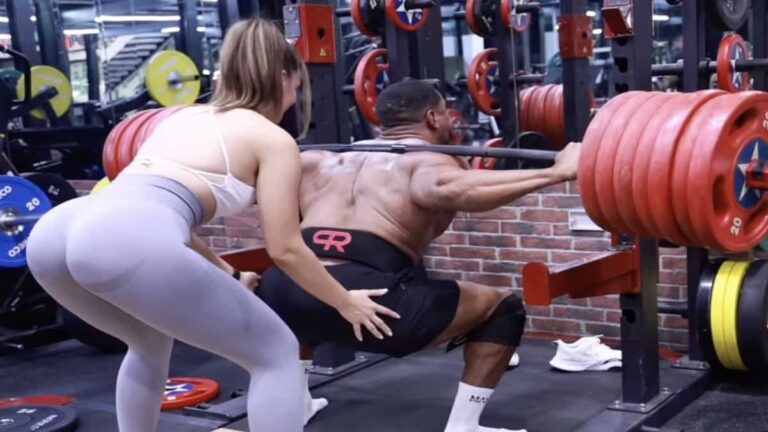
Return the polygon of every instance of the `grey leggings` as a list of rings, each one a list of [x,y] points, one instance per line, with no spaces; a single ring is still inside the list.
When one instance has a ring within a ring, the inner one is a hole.
[[[122,175],[101,193],[67,202],[48,212],[32,230],[27,247],[29,269],[35,278],[56,301],[92,325],[124,341],[130,347],[118,373],[116,403],[119,430],[123,432],[155,432],[174,338],[226,358],[246,369],[251,377],[248,399],[250,431],[293,432],[303,429],[302,371],[298,361],[298,343],[290,330],[274,312],[233,278],[188,247],[191,228],[202,222],[202,205],[187,188],[167,178],[148,175]]]

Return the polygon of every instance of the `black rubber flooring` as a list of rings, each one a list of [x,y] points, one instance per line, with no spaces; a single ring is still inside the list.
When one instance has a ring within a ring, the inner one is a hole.
[[[385,431],[416,432],[441,431],[449,413],[463,365],[461,349],[450,353],[437,349],[416,354],[403,359],[389,359],[357,373],[326,385],[314,391],[315,397],[327,397],[332,403],[312,421],[306,431],[363,432]],[[551,371],[547,363],[554,353],[554,347],[545,341],[526,341],[521,349],[522,365],[506,374],[485,411],[482,422],[487,427],[526,428],[530,431],[571,431],[600,411],[620,393],[620,374],[611,372],[576,374],[567,374]],[[0,398],[41,394],[59,394],[79,398],[73,406],[80,414],[80,432],[108,432],[117,430],[114,412],[114,384],[122,355],[106,355],[73,341],[0,357]],[[203,376],[217,380],[222,386],[222,395],[216,402],[228,400],[231,393],[246,386],[247,374],[232,363],[178,342],[174,350],[171,376]],[[221,426],[222,422],[185,416],[177,413],[162,413],[159,431],[209,431]],[[226,426],[231,429],[247,430],[245,420]]]
[[[313,391],[315,397],[327,397],[331,404],[310,423],[306,432],[393,432],[441,432],[448,416],[463,365],[461,349],[448,354],[436,348],[401,359],[388,359],[362,371],[327,384]],[[552,432],[576,430],[619,396],[621,375],[615,372],[568,374],[552,371],[547,364],[555,349],[546,341],[526,340],[520,351],[522,359],[521,366],[507,373],[487,407],[481,422],[484,426]],[[106,355],[72,340],[20,353],[0,356],[0,398],[45,394],[59,394],[78,398],[73,406],[80,415],[80,432],[108,432],[117,430],[114,411],[114,384],[122,355]],[[740,382],[717,386],[681,412],[664,427],[689,432],[768,432],[768,385],[743,378]],[[229,400],[231,393],[246,386],[248,375],[232,363],[178,342],[174,350],[171,376],[203,376],[217,380],[221,384],[222,394],[214,403]],[[178,412],[161,414],[160,431],[197,432],[210,431],[226,425],[223,421],[186,416]],[[232,430],[248,430],[244,420],[225,426]],[[323,381],[323,377],[314,376],[313,383]]]
[[[768,431],[768,376],[747,377],[735,375],[721,377],[728,382],[719,384],[681,412],[667,423],[666,427],[682,429],[686,432],[764,432]]]

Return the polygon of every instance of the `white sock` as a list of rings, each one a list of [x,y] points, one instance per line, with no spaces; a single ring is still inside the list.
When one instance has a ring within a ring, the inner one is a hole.
[[[479,420],[487,402],[494,392],[494,389],[476,387],[460,382],[458,388],[457,394],[444,432],[525,432],[524,430],[520,431],[512,431],[507,429],[497,428],[490,428],[479,426]]]
[[[309,371],[312,365],[312,360],[301,360],[300,362],[304,372],[304,425],[306,426],[309,421],[313,418],[316,413],[328,406],[328,400],[324,398],[313,399],[309,391]]]

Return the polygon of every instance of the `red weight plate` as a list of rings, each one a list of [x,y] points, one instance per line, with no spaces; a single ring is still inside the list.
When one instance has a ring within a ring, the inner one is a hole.
[[[114,126],[106,138],[102,150],[102,163],[104,170],[110,178],[114,177],[116,171],[115,167],[117,154],[116,149],[118,137],[124,127],[123,122],[120,122]]]
[[[634,96],[625,101],[622,107],[614,113],[611,123],[604,133],[600,146],[600,151],[595,168],[595,178],[598,203],[601,213],[610,228],[609,232],[624,233],[633,233],[632,227],[626,225],[619,214],[617,201],[618,197],[614,189],[614,167],[623,136],[627,131],[627,125],[633,122],[638,109],[656,94],[652,92],[632,92]]]
[[[735,62],[745,60],[750,57],[748,44],[744,40],[739,34],[729,34],[723,38],[719,46],[717,60],[717,75],[718,87],[723,90],[730,92],[739,92],[748,90],[750,85],[750,74],[747,72],[736,72],[735,67]]]
[[[0,408],[4,408],[20,406],[30,406],[43,405],[64,406],[70,404],[76,400],[75,398],[57,395],[41,395],[39,396],[15,397],[0,400]]]
[[[565,126],[564,99],[564,89],[563,85],[559,85],[557,91],[557,102],[558,104],[556,108],[558,113],[557,126],[557,135],[556,142],[562,143],[561,145],[564,147],[568,144],[566,136]]]
[[[550,84],[540,87],[536,93],[532,96],[531,105],[531,110],[528,118],[530,130],[544,134],[549,137],[545,129],[544,122],[546,113],[545,110],[545,102],[548,94],[555,86]]]
[[[491,158],[475,157],[472,161],[471,165],[473,169],[478,169],[491,170],[495,169],[497,162],[497,158]],[[483,147],[488,148],[501,148],[505,147],[503,143],[503,139],[499,138],[495,138],[487,141],[483,145]]]
[[[565,147],[566,144],[565,139],[563,103],[563,89],[562,85],[557,85],[550,93],[548,97],[548,119],[547,126],[549,131],[548,134],[551,138],[555,150],[560,150]]]
[[[466,22],[470,30],[477,35],[483,36],[484,34],[476,21],[475,16],[473,12],[477,6],[476,2],[483,0],[467,0],[465,7],[465,16]]]
[[[686,205],[687,189],[687,180],[690,162],[694,157],[698,157],[697,140],[700,129],[692,124],[699,116],[697,112],[707,103],[715,98],[724,97],[727,93],[717,90],[695,92],[678,103],[679,108],[670,114],[660,129],[648,167],[649,176],[647,189],[649,198],[653,204],[650,209],[654,225],[660,230],[660,237],[680,245],[701,245],[701,240],[697,239],[692,228]]]
[[[518,13],[512,9],[512,4],[517,5],[529,3],[529,0],[502,0],[500,6],[500,10],[502,21],[507,28],[511,27],[515,31],[519,33],[525,32],[529,28],[531,21],[530,13]]]
[[[429,8],[406,10],[406,0],[386,0],[385,6],[388,18],[393,25],[400,30],[408,32],[414,32],[423,28],[427,23],[429,15]]]
[[[351,0],[350,5],[350,9],[351,15],[353,22],[358,29],[361,33],[368,36],[373,37],[379,36],[376,32],[369,28],[365,25],[365,21],[363,17],[364,11],[362,10],[362,6],[363,2],[368,0]]]
[[[133,160],[143,144],[147,141],[159,124],[165,119],[169,117],[173,114],[183,109],[194,105],[181,105],[164,108],[157,112],[150,118],[137,139],[133,141],[133,145],[131,149],[131,160]]]
[[[209,379],[184,377],[182,378],[171,378],[167,380],[164,398],[162,404],[162,411],[171,410],[194,406],[207,402],[217,397],[220,391],[220,387],[217,382]]]
[[[557,119],[558,121],[557,108],[558,104],[557,99],[557,95],[559,86],[555,85],[549,89],[544,97],[543,117],[542,126],[544,133],[552,143],[554,150],[559,150],[563,147],[556,141],[557,137]]]
[[[531,97],[537,90],[538,86],[532,86],[534,87],[529,87],[521,91],[520,96],[519,112],[520,114],[520,131],[530,131],[530,126],[528,118],[528,115],[530,111],[530,103]]]
[[[382,79],[381,74],[385,74],[389,64],[386,63],[387,53],[387,49],[376,49],[369,52],[362,57],[358,63],[355,73],[354,80],[354,95],[356,103],[361,114],[366,120],[373,124],[378,125],[379,121],[378,117],[375,111],[376,102],[379,91],[379,86],[383,84],[379,82]]]
[[[597,168],[598,156],[602,156],[600,152],[601,141],[616,112],[626,103],[636,96],[637,92],[631,92],[618,95],[610,100],[603,106],[590,123],[582,141],[582,151],[579,159],[578,180],[583,205],[590,218],[597,224],[605,229],[610,229],[601,211],[598,202],[596,187]]]
[[[118,149],[118,153],[116,161],[117,165],[118,173],[122,171],[133,159],[132,149],[134,146],[143,127],[147,120],[157,113],[161,109],[148,109],[140,112],[133,116],[131,121],[121,136],[121,141]]]
[[[766,125],[768,114],[768,94],[761,92],[745,92],[712,99],[697,114],[690,127],[697,127],[701,130],[696,143],[696,157],[692,159],[688,175],[688,210],[694,230],[707,246],[724,252],[737,253],[748,251],[757,246],[768,233],[768,200],[764,199],[764,191],[748,188],[746,181],[746,168],[753,161],[768,161],[768,131]]]
[[[626,128],[620,140],[613,168],[613,182],[615,201],[618,211],[618,215],[622,223],[629,228],[632,233],[648,237],[636,208],[637,200],[633,192],[633,171],[636,154],[641,146],[652,146],[654,141],[642,141],[642,137],[647,130],[648,125],[657,112],[665,105],[669,103],[672,93],[660,93],[651,96],[636,110],[630,121],[626,124]]]
[[[105,171],[110,180],[115,180],[121,169],[118,162],[118,158],[120,150],[125,139],[125,135],[131,124],[142,112],[133,114],[123,120],[115,126],[108,136],[104,145],[102,158]]]
[[[632,168],[632,194],[634,201],[634,206],[641,223],[639,235],[656,238],[661,238],[661,232],[653,221],[651,206],[656,205],[656,198],[651,199],[648,192],[648,181],[651,174],[649,168],[650,161],[653,156],[653,150],[657,137],[662,126],[672,114],[680,109],[679,104],[689,99],[691,95],[672,93],[669,102],[660,107],[655,114],[644,126],[645,130],[638,142],[638,146]]]
[[[496,55],[497,51],[494,47],[482,51],[472,60],[467,75],[467,86],[470,97],[476,106],[478,110],[488,115],[497,116],[501,114],[501,108],[493,108],[498,106],[498,102],[494,96],[495,85],[492,74],[497,69],[497,63],[492,60]]]

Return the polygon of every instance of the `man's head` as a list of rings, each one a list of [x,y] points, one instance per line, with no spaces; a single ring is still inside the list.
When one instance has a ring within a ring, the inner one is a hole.
[[[447,109],[445,100],[433,86],[420,80],[405,80],[389,86],[377,97],[376,111],[380,120],[382,130],[384,134],[393,133],[404,133],[418,135],[432,144],[450,144],[453,131],[453,125]]]

